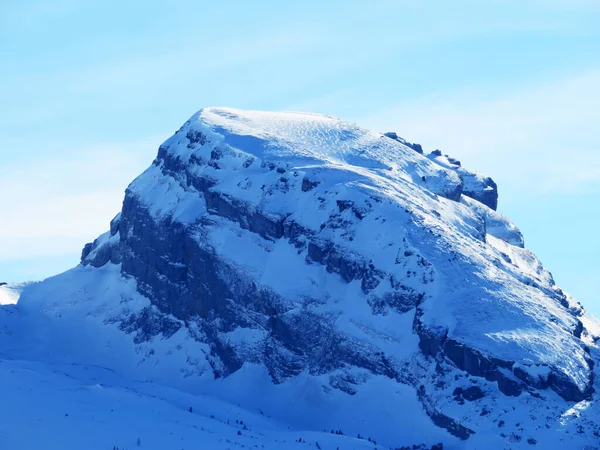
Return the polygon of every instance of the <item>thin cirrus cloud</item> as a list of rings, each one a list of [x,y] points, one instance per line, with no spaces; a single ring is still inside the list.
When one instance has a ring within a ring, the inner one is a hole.
[[[60,87],[75,93],[95,91],[109,91],[117,89],[141,88],[158,85],[163,82],[194,74],[205,75],[202,71],[213,71],[259,63],[264,60],[272,60],[283,54],[300,54],[318,46],[321,38],[316,30],[295,27],[287,30],[273,30],[243,39],[211,39],[189,42],[183,47],[176,47],[124,59],[117,57],[100,64],[78,65],[46,72],[17,77],[5,81],[15,89],[52,85]]]
[[[64,151],[61,158],[40,158],[25,165],[18,161],[3,168],[3,176],[0,180],[0,192],[13,192],[3,198],[3,213],[0,217],[0,261],[13,260],[73,253],[78,253],[84,244],[106,230],[109,221],[119,209],[127,184],[150,164],[158,145],[165,136],[159,135],[131,142],[89,146]]]
[[[600,69],[566,78],[490,96],[489,91],[459,91],[440,93],[404,103],[366,117],[361,122],[377,128],[396,130],[407,139],[421,142],[429,150],[438,149],[468,161],[469,166],[488,173],[495,173],[504,185],[516,190],[527,188],[541,193],[574,192],[600,187],[600,154],[597,150],[597,144],[600,140],[600,131],[597,126],[597,112],[600,108]]]
[[[138,59],[133,61],[119,62],[99,68],[86,69],[75,77],[81,80],[72,87],[77,91],[86,91],[99,89],[122,88],[135,84],[135,86],[156,84],[205,71],[223,70],[274,58],[284,53],[300,53],[317,45],[319,37],[314,33],[293,29],[253,37],[247,40],[222,41],[216,42],[208,40],[205,44],[199,43],[186,48]]]

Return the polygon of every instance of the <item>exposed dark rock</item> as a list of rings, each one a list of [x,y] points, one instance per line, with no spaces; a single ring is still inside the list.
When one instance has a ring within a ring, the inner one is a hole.
[[[421,145],[416,143],[411,143],[400,137],[394,132],[386,132],[388,133],[384,133],[384,136],[397,141],[421,154],[423,154],[423,150]]]
[[[484,397],[485,395],[481,388],[477,386],[471,386],[463,391],[462,393],[462,397],[466,400],[470,401],[474,401]]]
[[[457,185],[443,193],[443,196],[449,199],[450,200],[458,202],[463,192],[463,185],[461,184],[457,184]]]
[[[523,388],[519,383],[510,373],[513,363],[495,358],[487,357],[457,341],[447,337],[447,331],[443,329],[436,330],[423,326],[420,319],[421,312],[417,309],[413,326],[420,339],[419,345],[424,354],[434,356],[443,355],[455,364],[458,368],[467,372],[472,375],[496,382],[500,391],[509,396],[517,396],[521,394]]]
[[[549,387],[566,400],[573,401],[579,401],[589,398],[593,392],[593,362],[590,357],[588,361],[590,368],[588,383],[582,391],[572,379],[556,370],[552,370],[547,382],[530,377],[522,370],[517,367],[513,373],[514,362],[486,356],[475,350],[446,336],[444,330],[433,330],[421,325],[418,310],[415,319],[414,328],[420,338],[420,348],[427,355],[444,355],[460,369],[465,371],[474,376],[482,377],[488,380],[497,382],[498,388],[502,393],[508,396],[519,396],[524,388],[523,383],[538,389]]]
[[[159,312],[154,307],[146,307],[138,313],[130,315],[120,323],[120,329],[128,333],[134,333],[134,343],[147,342],[157,335],[161,335],[165,338],[169,338],[182,327],[181,323]]]
[[[415,292],[412,288],[404,287],[394,292],[388,292],[383,295],[382,301],[391,308],[401,313],[409,311],[415,307],[424,297],[424,293]]]
[[[578,338],[581,338],[581,336],[583,332],[584,327],[582,322],[579,320],[576,321],[576,326],[573,332],[573,335]]]
[[[428,155],[428,158],[442,166],[456,171],[461,178],[462,182],[462,194],[476,200],[494,210],[497,210],[498,200],[498,189],[497,185],[492,178],[483,176],[475,172],[462,167],[460,161],[447,155],[443,155],[440,150],[435,150]]]
[[[464,170],[459,170],[459,173],[464,183],[463,190],[463,194],[476,200],[496,211],[498,204],[498,189],[497,185],[491,177],[484,177],[482,181],[471,172]]]
[[[336,333],[332,320],[303,311],[291,313],[287,302],[268,289],[255,283],[249,276],[221,259],[216,251],[195,236],[203,229],[199,226],[179,223],[168,218],[156,221],[135,194],[127,192],[121,216],[114,224],[120,233],[113,236],[114,244],[92,244],[85,249],[83,262],[99,266],[113,259],[113,249],[117,250],[123,274],[134,277],[140,292],[149,298],[159,311],[184,321],[196,319],[211,348],[209,362],[220,360],[214,366],[215,376],[224,376],[240,368],[245,357],[221,338],[220,332],[233,330],[238,327],[251,328],[260,327],[269,333],[261,349],[257,348],[252,358],[265,363],[274,381],[279,382],[306,369],[315,374],[327,373],[348,365],[365,368],[373,373],[399,380],[405,378],[400,369],[395,367],[394,362],[371,346]],[[252,210],[243,203],[213,191],[207,185],[202,185],[209,214],[234,221],[242,227],[268,239],[288,238],[294,245],[307,248],[309,261],[324,265],[329,272],[338,273],[345,282],[360,280],[363,291],[368,292],[377,287],[386,275],[361,258],[333,246],[329,243],[312,238],[313,232],[281,218],[274,218],[256,209]],[[136,332],[136,341],[141,342],[158,333],[173,333],[179,322],[157,317],[145,311],[124,321],[121,328],[128,332]],[[397,287],[402,295],[386,298],[386,305],[399,309],[408,309],[421,297],[398,282]],[[351,393],[351,383],[337,380],[333,386]],[[162,162],[164,170],[170,171],[177,164],[164,158]],[[201,227],[212,226],[207,221]]]
[[[200,146],[204,145],[207,141],[207,139],[205,135],[199,131],[191,130],[186,135],[187,139],[190,141],[188,145],[189,149],[196,145],[200,145]]]
[[[594,391],[592,383],[593,383],[593,373],[590,374],[590,378],[584,389],[582,390],[569,378],[565,375],[559,372],[554,371],[549,374],[548,381],[549,386],[565,400],[570,401],[577,402],[591,398]]]
[[[490,381],[496,381],[500,390],[506,395],[520,395],[521,391],[515,384],[515,381],[508,375],[506,369],[512,368],[513,362],[500,360],[496,358],[486,357],[479,352],[453,339],[446,339],[443,345],[443,353],[449,359],[459,368],[475,376],[482,377]]]
[[[93,248],[93,243],[86,243],[83,248],[82,250],[81,257],[81,261],[84,265],[85,263],[85,261],[92,250]]]
[[[331,273],[338,273],[346,282],[350,282],[354,280],[361,280],[361,287],[364,293],[368,294],[372,289],[376,288],[385,276],[384,272],[378,270],[371,266],[361,257],[348,251],[343,251],[335,247],[332,243],[321,240],[312,240],[308,245],[307,262],[312,263],[318,263],[326,266],[327,271]]]
[[[342,391],[350,395],[354,395],[358,392],[357,389],[358,385],[362,380],[357,381],[352,377],[346,374],[342,375],[334,375],[329,378],[329,384],[333,387]]]
[[[420,317],[422,313],[418,307],[417,309],[413,326],[414,330],[419,337],[419,345],[420,349],[425,355],[434,356],[440,354],[443,344],[447,338],[447,329],[443,328],[437,328],[427,327],[422,324]]]
[[[101,267],[110,262],[117,264],[121,262],[121,249],[119,240],[115,239],[105,241],[101,238],[97,238],[93,243],[87,243],[82,250],[81,259],[81,263],[84,265],[90,265],[96,267]]]
[[[362,207],[357,206],[354,202],[345,200],[337,200],[338,210],[339,208],[340,214],[350,208],[352,212],[357,219],[362,220],[364,219],[368,212],[368,208]]]
[[[301,188],[303,192],[307,192],[315,188],[319,183],[319,181],[312,181],[307,178],[303,178]]]
[[[227,314],[225,298],[231,298],[231,293],[228,283],[218,276],[214,276],[213,272],[219,267],[224,274],[228,269],[226,264],[220,262],[212,249],[201,245],[191,234],[193,230],[180,223],[167,220],[160,222],[155,222],[134,195],[128,195],[124,202],[121,222],[123,251],[122,272],[137,278],[140,291],[152,299],[162,311],[183,319],[197,315],[207,318],[212,312]],[[255,290],[249,281],[240,284],[242,297],[252,295]]]
[[[537,389],[545,389],[549,386],[548,383],[548,377],[544,376],[533,376],[528,372],[517,365],[513,366],[513,372],[516,377],[524,382],[529,386],[533,387]]]
[[[432,445],[434,446],[429,446],[425,444],[415,444],[408,446],[402,446],[395,449],[396,450],[443,450],[444,448],[443,443],[439,443],[437,444]]]
[[[497,381],[498,388],[504,395],[508,396],[512,396],[516,397],[521,395],[523,388],[522,384],[518,381],[510,377],[504,376],[498,376]]]
[[[436,410],[427,399],[425,392],[424,386],[422,386],[417,390],[417,394],[423,405],[426,412],[435,424],[439,427],[446,429],[448,432],[462,440],[466,440],[476,432],[464,426],[455,420]]]
[[[110,225],[110,235],[112,236],[116,235],[119,231],[121,213],[119,213],[111,220]]]
[[[449,162],[454,165],[460,166],[462,165],[460,161],[454,158],[450,157],[448,157]]]
[[[283,224],[284,218],[275,217],[257,209],[251,208],[246,204],[227,195],[209,190],[205,193],[206,206],[212,213],[226,218],[239,223],[241,227],[256,233],[266,238],[273,238],[277,239],[283,237]]]

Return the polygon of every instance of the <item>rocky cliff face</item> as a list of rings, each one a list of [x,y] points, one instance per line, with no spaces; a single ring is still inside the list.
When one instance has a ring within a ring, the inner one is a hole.
[[[328,387],[354,396],[369,377],[378,376],[413,387],[423,408],[435,424],[465,441],[498,418],[489,411],[501,398],[544,406],[544,398],[555,398],[553,406],[593,399],[597,332],[583,308],[556,286],[551,276],[528,249],[518,228],[496,211],[498,186],[489,178],[463,168],[457,161],[437,153],[423,157],[422,149],[391,134],[381,135],[328,116],[293,113],[268,113],[209,107],[196,114],[160,147],[154,163],[128,187],[120,214],[111,222],[109,231],[83,249],[82,264],[95,267],[116,264],[123,275],[135,281],[138,291],[150,300],[154,308],[120,319],[122,329],[142,341],[158,334],[167,338],[183,327],[211,349],[205,356],[216,377],[228,377],[249,362],[265,366],[274,383],[282,383],[302,373],[327,377]],[[482,402],[480,423],[464,423],[455,407],[465,400]]]

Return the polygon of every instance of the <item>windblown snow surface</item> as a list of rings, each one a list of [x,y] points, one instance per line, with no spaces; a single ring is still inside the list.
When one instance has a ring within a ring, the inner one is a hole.
[[[189,260],[168,260],[157,247],[148,247],[150,225],[132,226],[125,207],[109,231],[84,250],[83,265],[39,283],[0,286],[0,449],[298,449],[392,449],[403,448],[486,449],[600,449],[600,418],[594,362],[598,362],[600,323],[555,285],[551,275],[524,245],[523,237],[512,221],[463,193],[465,180],[447,164],[440,164],[397,141],[330,116],[300,113],[276,113],[205,107],[160,147],[158,159],[129,186],[126,199],[133,199],[155,224],[181,227],[198,245],[210,247],[219,260],[286,303],[284,315],[326,318],[336,332],[361,349],[371,349],[396,371],[394,377],[365,363],[339,362],[325,346],[295,373],[276,376],[261,355],[274,338],[252,306],[245,306],[249,324],[220,327],[216,337],[206,335],[206,322],[224,320],[211,314],[198,318],[164,300],[178,297],[149,288],[152,279],[172,283],[172,273],[188,273]],[[315,242],[340,250],[336,261],[364,262],[378,278],[374,283],[343,271],[315,256]],[[242,204],[243,210],[304,231],[301,237],[258,231],[238,211]],[[223,355],[215,356],[215,340],[234,353],[241,366],[231,371]],[[472,354],[499,365],[492,377]],[[145,264],[134,276],[124,264],[137,258]],[[215,210],[213,195],[232,204],[232,210]],[[476,191],[484,178],[471,172],[469,191]],[[182,244],[165,240],[160,245],[169,250]],[[516,393],[500,388],[501,383],[518,386]],[[401,288],[403,304],[390,300]],[[224,280],[233,275],[212,267]],[[462,393],[477,387],[475,398]],[[179,280],[183,299],[185,276]],[[461,356],[450,354],[458,344]]]

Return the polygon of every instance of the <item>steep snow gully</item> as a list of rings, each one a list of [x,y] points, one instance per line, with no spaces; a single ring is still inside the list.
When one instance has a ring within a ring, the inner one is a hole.
[[[191,118],[161,146],[152,165],[127,188],[121,212],[110,222],[110,230],[84,248],[80,266],[39,283],[0,286],[0,372],[6,405],[0,417],[0,448],[35,448],[41,438],[47,448],[288,448],[359,449],[363,448],[482,449],[542,448],[600,449],[600,427],[597,395],[600,323],[559,287],[533,253],[525,248],[523,236],[511,221],[499,213],[497,183],[438,151],[425,155],[422,148],[390,132],[383,135],[327,115],[205,108]],[[41,432],[30,437],[24,430],[39,425]]]

